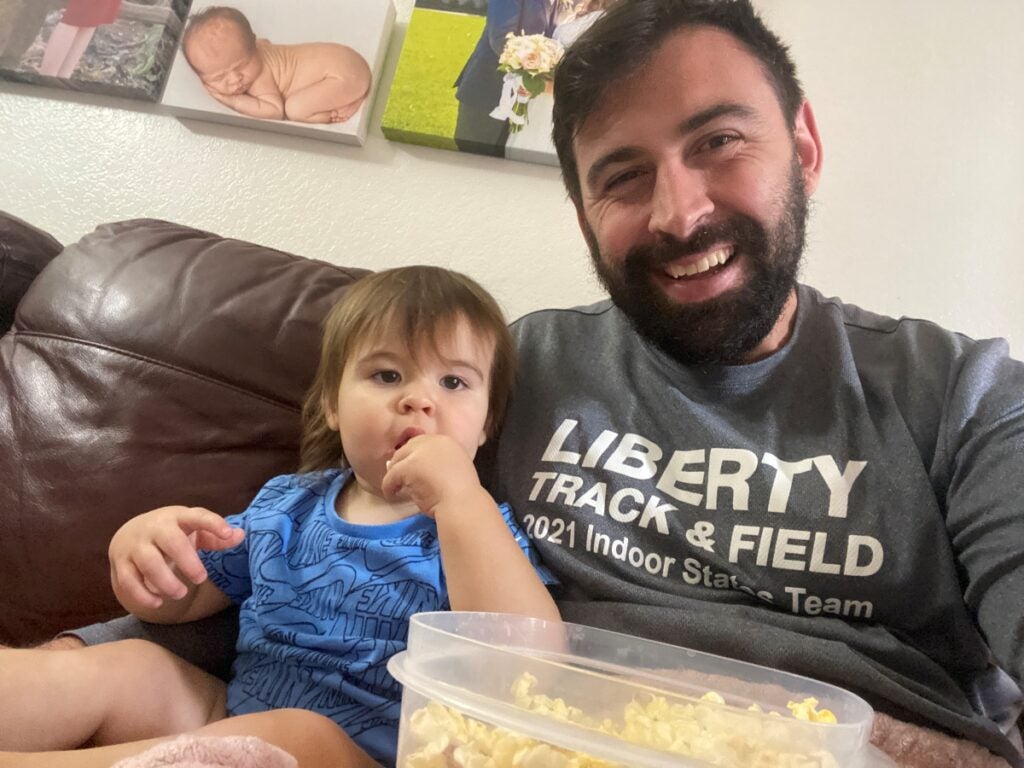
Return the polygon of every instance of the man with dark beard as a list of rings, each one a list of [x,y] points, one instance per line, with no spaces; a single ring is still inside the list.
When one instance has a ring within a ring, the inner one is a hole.
[[[976,342],[926,322],[880,317],[797,284],[808,205],[821,173],[822,143],[787,50],[744,0],[627,0],[609,12],[569,49],[555,76],[554,137],[564,179],[597,273],[612,298],[590,307],[534,312],[514,324],[524,370],[497,449],[494,492],[509,500],[563,587],[558,604],[564,619],[626,632],[825,679],[860,693],[879,711],[874,738],[905,766],[1022,765],[1016,720],[1024,666],[1024,365],[1009,359],[1004,341]]]

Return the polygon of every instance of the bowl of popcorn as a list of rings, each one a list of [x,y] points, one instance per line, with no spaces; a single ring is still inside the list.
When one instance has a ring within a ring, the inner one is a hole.
[[[404,686],[397,763],[399,768],[659,768],[687,766],[730,768],[881,768],[895,765],[867,743],[874,711],[864,700],[846,690],[812,679],[722,657],[584,626],[495,613],[440,612],[416,614],[411,620],[408,648],[391,659],[387,669]]]

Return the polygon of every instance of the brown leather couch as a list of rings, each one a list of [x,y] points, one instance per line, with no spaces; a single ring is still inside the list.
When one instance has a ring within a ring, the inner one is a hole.
[[[138,220],[107,224],[62,250],[56,240],[16,218],[0,213],[0,320],[14,325],[0,339],[0,643],[23,645],[45,640],[61,630],[122,614],[109,588],[107,545],[116,528],[133,515],[169,503],[207,506],[225,515],[241,510],[268,477],[296,469],[300,405],[316,365],[320,320],[345,287],[362,273],[162,221]]]

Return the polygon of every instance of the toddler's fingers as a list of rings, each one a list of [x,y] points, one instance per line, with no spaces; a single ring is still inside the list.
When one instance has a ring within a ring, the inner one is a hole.
[[[178,573],[193,584],[198,584],[205,580],[207,576],[206,570],[197,554],[196,547],[187,535],[181,529],[171,529],[162,532],[154,539],[154,543],[161,554],[165,565],[170,565],[177,569]],[[165,582],[154,582],[158,589],[163,586]],[[150,576],[150,571],[144,570],[144,574]],[[159,573],[159,569],[154,568],[155,572]],[[180,598],[185,595],[175,595]]]
[[[235,530],[226,520],[216,513],[208,509],[196,507],[182,509],[176,513],[178,525],[186,534],[206,532],[220,538],[230,538]]]
[[[401,493],[404,483],[402,468],[396,459],[392,458],[387,464],[387,470],[381,482],[381,490],[386,499],[393,499],[398,497]]]
[[[232,548],[238,545],[244,537],[244,531],[231,525],[219,515],[209,510],[202,508],[188,508],[180,511],[177,516],[178,525],[181,530],[190,535],[195,549],[212,550],[220,550]],[[198,568],[189,572],[191,576],[198,576]],[[200,562],[196,558],[195,563]]]
[[[197,532],[195,536],[195,548],[198,550],[220,550],[229,549],[237,546],[243,541],[245,534],[243,529],[229,526],[226,535],[215,534],[205,531]]]
[[[121,560],[111,565],[119,587],[132,601],[147,607],[158,608],[163,604],[163,600],[146,586],[147,582],[134,564],[127,560]]]
[[[165,553],[155,546],[148,546],[137,551],[132,558],[142,578],[158,596],[177,600],[183,598],[188,593],[188,588],[173,571],[165,558]]]

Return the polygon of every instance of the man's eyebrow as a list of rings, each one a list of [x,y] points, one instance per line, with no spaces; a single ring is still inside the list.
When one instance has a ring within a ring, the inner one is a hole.
[[[740,104],[732,103],[724,103],[714,105],[690,117],[681,124],[679,128],[680,134],[687,134],[698,130],[705,125],[723,116],[731,116],[747,119],[755,118],[757,114],[754,109]],[[640,150],[635,147],[626,146],[618,148],[599,158],[589,169],[586,176],[586,184],[589,189],[596,186],[599,178],[606,168],[614,164],[631,160],[640,154]]]
[[[684,134],[693,132],[716,119],[723,116],[731,116],[746,119],[751,119],[757,116],[756,110],[744,105],[733,103],[724,103],[714,105],[692,116],[682,123],[679,131]]]
[[[640,155],[640,149],[626,146],[616,149],[604,155],[592,164],[586,175],[586,185],[588,189],[592,189],[596,187],[599,179],[607,167],[619,163],[628,161]]]

